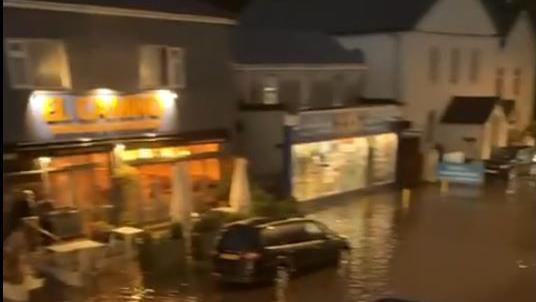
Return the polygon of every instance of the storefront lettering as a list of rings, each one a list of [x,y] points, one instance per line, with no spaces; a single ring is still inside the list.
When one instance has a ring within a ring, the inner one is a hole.
[[[168,91],[158,91],[122,96],[110,94],[100,94],[83,96],[61,95],[54,95],[50,93],[35,93],[30,97],[31,106],[35,118],[39,118],[49,125],[50,132],[57,134],[103,132],[154,129],[158,128],[166,108],[175,104],[176,93]]]

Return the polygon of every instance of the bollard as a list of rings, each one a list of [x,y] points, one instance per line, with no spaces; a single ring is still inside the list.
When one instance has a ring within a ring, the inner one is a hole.
[[[512,195],[516,194],[517,190],[517,177],[515,169],[511,169],[508,176],[508,182],[507,187],[506,194]]]
[[[441,194],[447,194],[449,191],[449,182],[445,180],[442,180],[441,182],[441,186],[440,190]]]
[[[403,189],[402,194],[402,205],[404,209],[408,209],[410,205],[411,199],[411,193],[412,193],[410,189]]]

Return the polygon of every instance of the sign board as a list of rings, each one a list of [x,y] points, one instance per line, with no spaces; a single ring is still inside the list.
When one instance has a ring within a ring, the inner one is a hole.
[[[379,106],[375,107],[353,108],[344,109],[326,110],[303,112],[299,113],[299,122],[294,129],[294,138],[298,140],[323,139],[364,135],[391,131],[391,122],[400,118],[401,114],[399,110],[396,106]]]
[[[443,162],[439,164],[438,174],[441,181],[446,181],[451,183],[470,184],[483,184],[485,179],[485,167],[483,162],[461,163],[447,163]]]
[[[128,95],[119,95],[107,90],[88,95],[74,95],[62,93],[34,92],[30,98],[30,106],[34,120],[45,124],[50,132],[55,135],[64,134],[91,133],[156,129],[160,126],[162,117],[169,106],[174,106],[176,94],[166,90],[146,92]]]

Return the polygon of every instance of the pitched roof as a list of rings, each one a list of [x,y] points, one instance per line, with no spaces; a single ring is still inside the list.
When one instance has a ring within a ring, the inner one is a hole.
[[[442,118],[441,122],[447,124],[483,124],[487,122],[496,106],[501,101],[496,97],[453,97]]]
[[[350,51],[345,49],[341,46],[332,38],[325,34],[320,33],[283,31],[263,30],[249,30],[241,28],[237,30],[233,36],[233,56],[236,63],[245,64],[364,64],[364,55],[359,51]]]
[[[180,14],[229,18],[235,18],[235,15],[229,12],[204,1],[198,0],[112,0],[37,0],[43,2],[51,2],[72,4],[89,5],[117,8],[144,10]]]
[[[419,20],[424,16],[437,0],[306,0],[256,0],[244,12],[240,19],[242,24],[252,27],[288,29],[311,31],[320,31],[332,33],[361,33],[408,30],[414,28]]]
[[[508,34],[513,27],[521,11],[521,7],[517,3],[513,2],[493,0],[481,0],[488,12],[496,28],[499,35],[504,36]]]

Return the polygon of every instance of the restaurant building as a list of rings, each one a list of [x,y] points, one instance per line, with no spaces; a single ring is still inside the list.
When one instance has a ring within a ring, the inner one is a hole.
[[[229,34],[235,22],[231,16],[203,2],[193,0],[169,1],[123,1],[75,0],[62,2],[5,0],[3,5],[4,44],[3,133],[4,194],[21,189],[33,189],[39,197],[52,200],[56,207],[74,207],[89,211],[115,203],[119,194],[135,200],[136,207],[147,210],[138,217],[139,221],[159,218],[156,203],[165,208],[171,194],[171,174],[173,163],[186,160],[193,185],[197,208],[214,206],[218,199],[210,192],[216,188],[222,177],[222,159],[230,150],[230,136],[235,114],[233,84],[229,78],[230,68]],[[128,189],[117,192],[116,186],[130,184]]]
[[[333,39],[320,33],[267,30],[252,30],[245,27],[238,29],[233,40],[235,71],[241,99],[240,116],[237,127],[240,150],[251,162],[251,173],[257,179],[300,201],[316,199],[326,196],[393,183],[396,179],[399,128],[402,114],[398,103],[388,100],[365,100],[361,98],[361,89],[367,68],[362,54],[358,51],[346,51]]]

